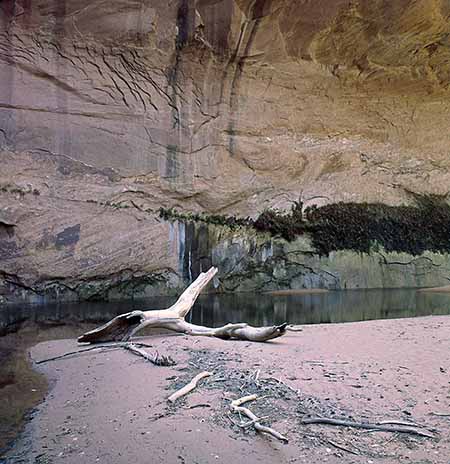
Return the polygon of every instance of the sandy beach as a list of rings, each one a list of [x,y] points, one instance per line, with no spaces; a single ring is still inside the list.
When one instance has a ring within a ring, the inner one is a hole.
[[[450,291],[450,285],[446,286],[438,287],[432,287],[422,288],[417,291],[421,292],[426,292],[445,293],[449,293]]]
[[[450,454],[450,416],[450,375],[450,316],[436,316],[411,319],[383,320],[357,323],[304,326],[302,332],[290,333],[275,341],[261,344],[174,335],[158,335],[138,338],[153,346],[146,351],[170,356],[178,363],[172,367],[157,367],[122,349],[93,351],[38,365],[49,379],[52,388],[6,459],[6,463],[150,463],[218,463],[246,461],[250,463],[298,462],[393,463],[399,462],[448,464]],[[309,415],[372,423],[386,421],[420,424],[431,438],[402,433],[381,432],[321,424],[304,425],[300,421]],[[238,427],[239,416],[230,412],[230,403],[234,399],[254,392],[262,398],[247,405],[266,424],[288,437],[289,443],[285,444],[266,435],[256,433],[251,425],[245,428]],[[78,349],[75,339],[40,343],[31,350],[32,360],[37,361]],[[202,382],[194,392],[170,406],[167,397],[202,371],[210,371],[214,375]]]

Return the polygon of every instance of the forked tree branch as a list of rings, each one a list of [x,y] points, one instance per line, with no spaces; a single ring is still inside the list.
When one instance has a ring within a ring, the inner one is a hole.
[[[189,335],[214,337],[224,339],[233,339],[263,342],[282,336],[286,333],[287,323],[278,326],[260,327],[253,327],[245,323],[230,324],[217,328],[204,327],[188,323],[184,319],[191,309],[200,293],[217,273],[217,268],[212,267],[205,273],[201,273],[193,283],[184,291],[175,304],[168,308],[163,310],[135,311],[119,315],[104,325],[86,333],[78,338],[79,342],[97,343],[111,341],[126,341],[145,327],[162,328]]]

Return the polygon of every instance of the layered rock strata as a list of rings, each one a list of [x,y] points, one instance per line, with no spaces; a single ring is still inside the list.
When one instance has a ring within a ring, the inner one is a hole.
[[[331,0],[190,0],[168,1],[4,0],[0,7],[0,294],[35,300],[43,298],[42,289],[54,286],[56,294],[84,297],[109,294],[111,281],[118,297],[133,294],[133,285],[163,294],[184,283],[178,252],[171,249],[173,228],[152,213],[160,206],[196,211],[254,216],[266,207],[286,208],[301,195],[307,202],[380,201],[395,205],[407,201],[403,188],[420,192],[446,193],[449,184],[448,131],[450,67],[450,9],[444,0],[351,1]]]

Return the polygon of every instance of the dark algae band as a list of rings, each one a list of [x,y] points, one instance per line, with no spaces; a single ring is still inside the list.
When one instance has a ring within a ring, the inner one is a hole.
[[[176,219],[187,222],[200,222],[231,227],[250,227],[258,231],[281,237],[288,241],[292,241],[297,237],[306,234],[311,237],[312,243],[318,254],[327,255],[332,251],[346,250],[367,253],[381,248],[388,252],[403,252],[416,256],[422,254],[426,251],[442,253],[450,253],[450,207],[445,196],[427,194],[426,195],[409,192],[414,200],[414,204],[405,206],[391,206],[380,203],[334,203],[319,207],[315,206],[304,208],[301,201],[294,202],[289,213],[271,209],[264,210],[256,219],[246,218],[237,218],[232,216],[180,213],[175,210],[159,209],[160,217],[167,220]]]

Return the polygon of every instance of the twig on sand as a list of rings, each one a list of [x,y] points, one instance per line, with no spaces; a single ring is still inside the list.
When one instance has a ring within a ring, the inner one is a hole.
[[[144,347],[148,348],[153,346],[145,343],[116,342],[109,344],[103,344],[65,353],[61,355],[56,356],[37,361],[36,364],[42,364],[47,362],[54,361],[77,355],[83,354],[83,353],[95,350],[112,349],[117,349],[122,348],[142,357],[153,364],[159,366],[170,366],[175,364],[175,361],[169,356],[160,356],[157,351],[153,356],[140,348]]]
[[[298,392],[298,391],[283,381],[279,378],[272,377],[268,377],[260,380],[263,382],[266,381],[274,381],[282,385],[293,392],[297,394]]]
[[[241,428],[246,428],[253,425],[257,422],[267,419],[271,416],[269,415],[265,415],[267,416],[257,417],[254,419],[243,423],[237,424],[236,425]]]
[[[137,355],[142,357],[153,364],[159,366],[172,366],[177,363],[169,356],[162,355],[161,357],[157,351],[154,355],[151,355],[144,350],[141,349],[133,343],[124,343],[123,348]]]
[[[83,349],[73,351],[49,358],[43,359],[35,362],[36,364],[40,364],[61,359],[72,356],[78,355],[88,351],[108,349],[114,349],[123,348],[129,342],[116,342],[109,344],[101,344]],[[143,343],[136,343],[134,344],[140,347],[151,347],[153,346]]]
[[[196,404],[188,407],[188,409],[205,408],[210,408],[211,406],[210,404],[204,403],[198,403],[200,404]]]
[[[333,441],[327,439],[326,442],[330,444],[332,446],[336,448],[354,455],[360,455],[360,453],[356,451],[350,449],[340,444]]]
[[[247,416],[250,420],[250,422],[235,424],[241,427],[247,427],[252,424],[258,432],[266,433],[272,436],[285,443],[288,443],[288,439],[284,436],[272,428],[261,425],[259,421],[264,418],[259,418],[251,411],[247,408],[242,406],[241,405],[247,402],[257,400],[259,396],[255,395],[248,395],[250,396],[245,396],[232,401],[231,404],[231,409],[233,412]]]
[[[291,325],[293,324],[288,324],[286,327],[286,331],[299,332],[303,331],[303,328],[299,326]]]
[[[120,344],[114,343],[116,344],[110,345],[97,346],[65,353],[64,354],[36,361],[35,360],[35,364],[41,364],[49,362],[54,361],[84,353],[85,352],[96,350],[107,349],[116,349],[121,348]]]
[[[248,378],[239,388],[242,392],[249,384],[253,383],[258,386],[258,381],[260,373],[260,368],[253,373],[248,376]]]
[[[450,413],[445,413],[435,412],[431,412],[430,415],[432,415],[440,417],[450,417]]]
[[[208,377],[212,375],[212,373],[206,371],[201,373],[196,376],[186,385],[172,394],[168,399],[168,401],[172,403],[183,396],[184,396],[189,393],[196,388],[199,381],[206,377]]]
[[[379,446],[383,446],[383,447],[392,442],[397,436],[395,433],[393,436],[392,436],[388,439],[382,443],[381,444],[377,444],[371,445],[372,447]]]
[[[228,416],[229,420],[236,426],[240,428],[247,428],[250,426],[254,425],[256,421],[257,422],[263,420],[264,420],[270,417],[268,414],[267,416],[257,417],[256,419],[245,422],[241,422],[240,423],[233,420],[234,419],[230,416]],[[242,421],[242,417],[240,414],[240,417],[241,421]]]
[[[383,425],[379,423],[375,424],[367,423],[360,423],[351,421],[336,419],[321,417],[309,417],[301,419],[302,424],[323,424],[349,427],[367,429],[375,431],[396,432],[403,433],[407,433],[429,438],[437,438],[431,434],[417,429],[411,426],[397,426]]]
[[[380,421],[379,420],[378,425],[397,425],[411,427],[422,428],[431,430],[431,428],[425,426],[417,423],[415,422],[408,421],[394,420],[383,420],[385,421]]]

